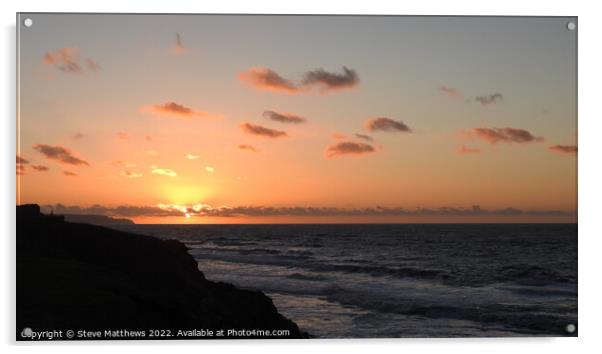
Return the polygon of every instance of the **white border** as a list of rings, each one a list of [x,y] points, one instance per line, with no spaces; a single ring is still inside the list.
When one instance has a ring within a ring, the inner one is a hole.
[[[7,352],[79,353],[83,350],[92,353],[103,353],[108,350],[128,350],[139,347],[150,353],[164,353],[169,346],[176,350],[223,351],[261,353],[300,353],[309,350],[331,351],[342,350],[346,353],[363,353],[367,351],[421,353],[502,353],[535,351],[549,353],[593,352],[596,347],[600,348],[600,284],[602,228],[599,222],[602,175],[601,150],[602,116],[598,97],[602,83],[601,71],[600,20],[600,6],[593,1],[528,1],[520,0],[490,1],[477,0],[390,2],[375,0],[365,2],[310,0],[291,2],[271,0],[234,1],[222,0],[214,2],[182,0],[142,1],[105,0],[93,2],[59,0],[47,1],[24,0],[17,3],[2,2],[0,14],[2,25],[2,81],[0,98],[5,112],[2,118],[1,188],[3,201],[0,205],[2,265],[0,292],[3,317],[0,321],[0,343]],[[579,338],[535,339],[416,339],[390,340],[315,340],[307,342],[291,341],[181,342],[132,342],[67,343],[48,345],[23,345],[14,343],[14,284],[15,162],[15,69],[15,14],[19,12],[143,12],[196,13],[294,13],[441,15],[532,15],[579,16]]]

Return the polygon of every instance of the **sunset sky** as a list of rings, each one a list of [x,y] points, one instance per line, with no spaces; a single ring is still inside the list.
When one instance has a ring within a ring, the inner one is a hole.
[[[129,218],[139,223],[373,222],[577,222],[576,31],[566,30],[570,18],[504,18],[150,15],[31,15],[33,27],[20,29],[19,143],[17,161],[18,203],[38,203],[61,213],[87,213]]]

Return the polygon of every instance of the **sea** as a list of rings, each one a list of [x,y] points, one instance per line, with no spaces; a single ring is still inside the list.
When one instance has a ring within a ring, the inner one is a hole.
[[[302,330],[317,338],[464,337],[536,336],[573,336],[577,334],[578,317],[577,272],[577,224],[317,224],[279,225],[121,225],[119,229],[166,239],[176,239],[186,244],[207,279],[231,283],[241,288],[259,290],[270,296],[280,313],[297,323]]]

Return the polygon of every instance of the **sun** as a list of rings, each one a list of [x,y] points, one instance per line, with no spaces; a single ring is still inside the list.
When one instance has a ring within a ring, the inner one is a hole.
[[[198,203],[203,200],[205,200],[210,193],[207,189],[199,186],[168,185],[162,188],[162,197],[165,203],[183,205],[189,205]]]

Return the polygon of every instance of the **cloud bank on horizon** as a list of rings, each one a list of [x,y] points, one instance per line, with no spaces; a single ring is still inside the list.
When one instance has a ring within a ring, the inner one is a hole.
[[[510,207],[499,209],[488,209],[482,208],[478,205],[474,205],[468,208],[460,207],[419,208],[385,207],[380,206],[361,208],[315,207],[296,206],[290,207],[254,206],[238,206],[234,207],[224,206],[214,207],[210,205],[201,203],[192,205],[160,204],[153,206],[141,206],[123,205],[112,207],[93,205],[88,207],[74,206],[67,206],[62,204],[48,205],[43,205],[42,209],[46,212],[52,211],[59,214],[92,214],[119,217],[166,217],[170,216],[229,217],[307,216],[436,216],[538,216],[542,217],[549,216],[572,216],[576,213],[560,210],[524,210]]]

